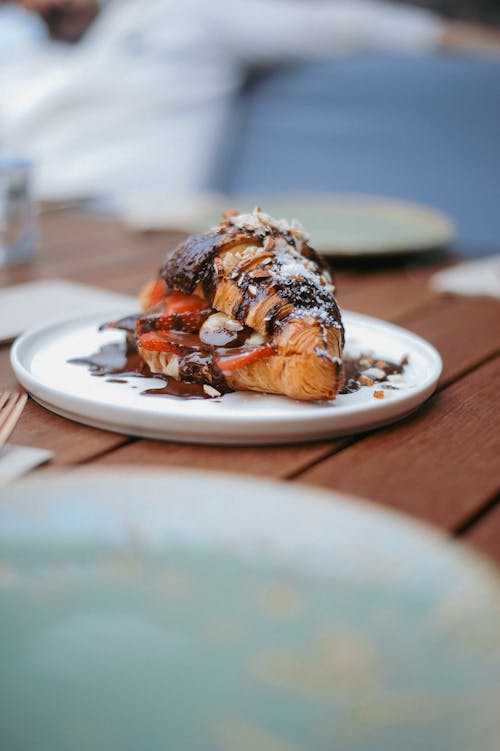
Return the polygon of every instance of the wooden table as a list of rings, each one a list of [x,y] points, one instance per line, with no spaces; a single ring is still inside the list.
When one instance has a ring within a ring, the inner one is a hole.
[[[53,467],[70,469],[82,465],[99,468],[123,466],[182,467],[239,472],[263,477],[284,479],[358,495],[430,522],[466,540],[500,562],[500,303],[488,298],[466,298],[438,295],[429,290],[428,279],[444,258],[430,257],[354,268],[334,268],[340,306],[401,324],[429,340],[441,353],[445,366],[436,394],[416,414],[395,425],[368,434],[290,446],[264,447],[213,447],[156,442],[119,435],[83,426],[52,414],[30,400],[11,442],[48,448],[55,452],[53,463],[36,471],[41,476]],[[110,220],[73,213],[53,212],[42,216],[40,249],[34,261],[0,271],[0,286],[42,278],[65,278],[133,294],[156,271],[165,255],[181,238],[174,233],[133,234]],[[9,363],[9,347],[0,347],[0,384],[5,388],[16,385]]]

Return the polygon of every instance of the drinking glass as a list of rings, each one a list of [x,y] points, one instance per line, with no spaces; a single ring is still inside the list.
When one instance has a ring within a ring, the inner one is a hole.
[[[32,166],[29,160],[19,157],[8,156],[0,154],[0,266],[21,262],[30,259],[34,254],[37,241],[37,233],[36,210],[32,192]]]

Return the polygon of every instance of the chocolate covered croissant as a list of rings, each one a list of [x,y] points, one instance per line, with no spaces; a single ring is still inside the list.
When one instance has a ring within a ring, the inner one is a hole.
[[[226,212],[224,221],[206,234],[193,236],[177,247],[160,271],[159,279],[143,288],[140,298],[144,312],[136,323],[136,339],[138,352],[151,371],[177,380],[203,383],[206,393],[213,396],[231,390],[249,390],[279,394],[302,400],[330,400],[335,398],[343,382],[342,355],[344,333],[329,270],[309,244],[303,228],[296,222],[278,221],[256,209],[251,215]]]

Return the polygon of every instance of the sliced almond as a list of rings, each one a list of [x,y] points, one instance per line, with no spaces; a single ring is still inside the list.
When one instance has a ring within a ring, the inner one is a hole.
[[[213,398],[221,396],[221,392],[220,392],[216,389],[210,385],[204,383],[203,388],[204,392],[209,396]]]
[[[375,382],[374,380],[364,375],[361,375],[358,380],[362,384],[366,386],[372,386]]]
[[[385,380],[386,376],[386,372],[380,368],[374,367],[370,367],[362,372],[362,375],[377,381]]]

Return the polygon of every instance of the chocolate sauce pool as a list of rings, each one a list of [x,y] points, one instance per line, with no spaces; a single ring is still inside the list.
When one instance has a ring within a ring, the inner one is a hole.
[[[155,378],[164,381],[165,386],[147,389],[139,393],[146,396],[159,396],[208,399],[213,397],[205,392],[203,384],[185,381],[177,381],[161,374],[153,373],[135,351],[128,350],[124,343],[110,343],[102,345],[98,351],[88,356],[68,360],[69,363],[86,366],[93,376],[105,378],[107,382],[125,384],[130,377]],[[347,356],[343,359],[345,382],[340,394],[353,393],[368,386],[359,380],[368,369],[376,367],[385,373],[384,379],[372,378],[372,382],[384,389],[398,389],[394,385],[386,381],[386,376],[398,374],[402,374],[408,361],[406,357],[398,364],[366,354],[355,358]],[[225,391],[231,391],[226,387]]]
[[[397,387],[385,380],[387,376],[391,375],[402,374],[408,361],[406,356],[402,359],[401,363],[397,364],[392,362],[375,357],[363,354],[355,358],[347,356],[343,358],[344,375],[345,379],[343,388],[339,392],[339,394],[346,394],[353,393],[366,386],[359,380],[362,376],[364,372],[371,368],[377,367],[385,373],[385,377],[380,379],[376,378],[371,379],[374,383],[379,384],[385,389],[397,389]]]
[[[166,382],[163,387],[152,388],[139,392],[144,396],[163,396],[189,398],[212,398],[203,390],[203,384],[176,381],[161,374],[153,373],[135,351],[127,351],[126,345],[122,343],[112,343],[101,346],[97,352],[85,357],[70,359],[69,363],[79,365],[85,365],[93,376],[104,377],[107,382],[114,383],[128,383],[127,377],[155,378]],[[125,378],[109,377],[105,376],[122,376]]]

